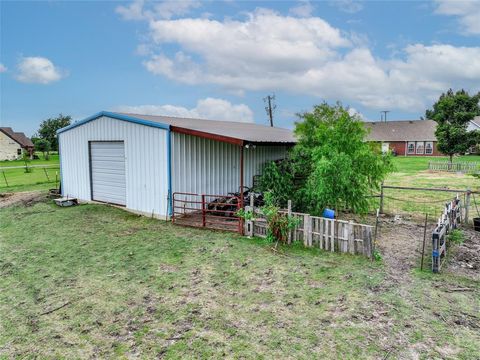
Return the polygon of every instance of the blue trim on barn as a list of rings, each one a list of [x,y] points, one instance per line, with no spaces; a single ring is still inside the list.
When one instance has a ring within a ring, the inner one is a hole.
[[[169,130],[171,126],[163,123],[144,120],[128,115],[120,114],[112,112],[104,111],[100,112],[95,114],[80,121],[74,123],[66,127],[62,128],[57,131],[57,134],[64,132],[104,116],[120,120],[153,127]]]
[[[167,169],[168,185],[168,211],[167,211],[169,216],[172,216],[173,210],[172,188],[172,175],[171,177],[172,172],[171,151],[171,132],[172,131],[168,130],[167,135],[167,163],[168,171]]]

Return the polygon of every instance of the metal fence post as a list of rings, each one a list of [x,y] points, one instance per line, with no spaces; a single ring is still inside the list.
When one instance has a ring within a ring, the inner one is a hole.
[[[469,219],[469,210],[470,204],[471,190],[469,189],[467,189],[465,205],[465,213],[464,220],[466,225],[468,225]]]
[[[383,214],[384,206],[384,185],[383,180],[381,184],[380,201],[379,207],[380,209],[380,213]]]

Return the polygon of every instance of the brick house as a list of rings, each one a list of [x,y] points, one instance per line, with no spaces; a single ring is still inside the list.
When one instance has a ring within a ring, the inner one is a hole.
[[[382,145],[382,151],[390,150],[399,156],[442,156],[443,154],[438,151],[436,147],[436,139],[435,134],[436,122],[432,120],[422,120],[410,121],[405,121],[369,122],[364,123],[370,131],[368,137],[370,141],[380,142]]]

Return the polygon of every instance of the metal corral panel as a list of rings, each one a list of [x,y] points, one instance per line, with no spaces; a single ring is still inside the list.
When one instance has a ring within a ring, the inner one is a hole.
[[[230,192],[238,191],[240,184],[240,173],[239,169],[240,157],[240,147],[235,145],[185,134],[172,133],[172,192],[181,192],[225,195]],[[265,163],[269,161],[285,158],[287,150],[287,146],[252,146],[244,149],[244,185],[251,187],[253,183],[253,176],[260,174]]]
[[[105,142],[96,142],[90,142],[91,187],[92,185],[92,199],[98,201],[106,202],[121,205],[126,205],[126,186],[124,141],[115,142],[111,141]]]
[[[74,197],[80,200],[91,200],[91,193],[89,159],[89,141],[123,141],[125,154],[125,202],[128,209],[147,214],[152,214],[162,217],[168,214],[168,169],[167,130],[114,119],[105,116],[70,129],[59,134],[60,152],[62,175],[62,192],[64,196]]]

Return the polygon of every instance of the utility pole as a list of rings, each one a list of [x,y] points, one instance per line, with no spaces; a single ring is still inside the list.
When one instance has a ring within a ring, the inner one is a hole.
[[[383,110],[385,111],[380,111],[381,115],[381,121],[387,122],[387,113],[391,112],[387,110]]]
[[[274,95],[269,95],[263,99],[265,104],[265,108],[266,112],[269,117],[270,122],[270,126],[273,127],[273,113],[276,108],[275,99],[275,95],[273,94]]]

